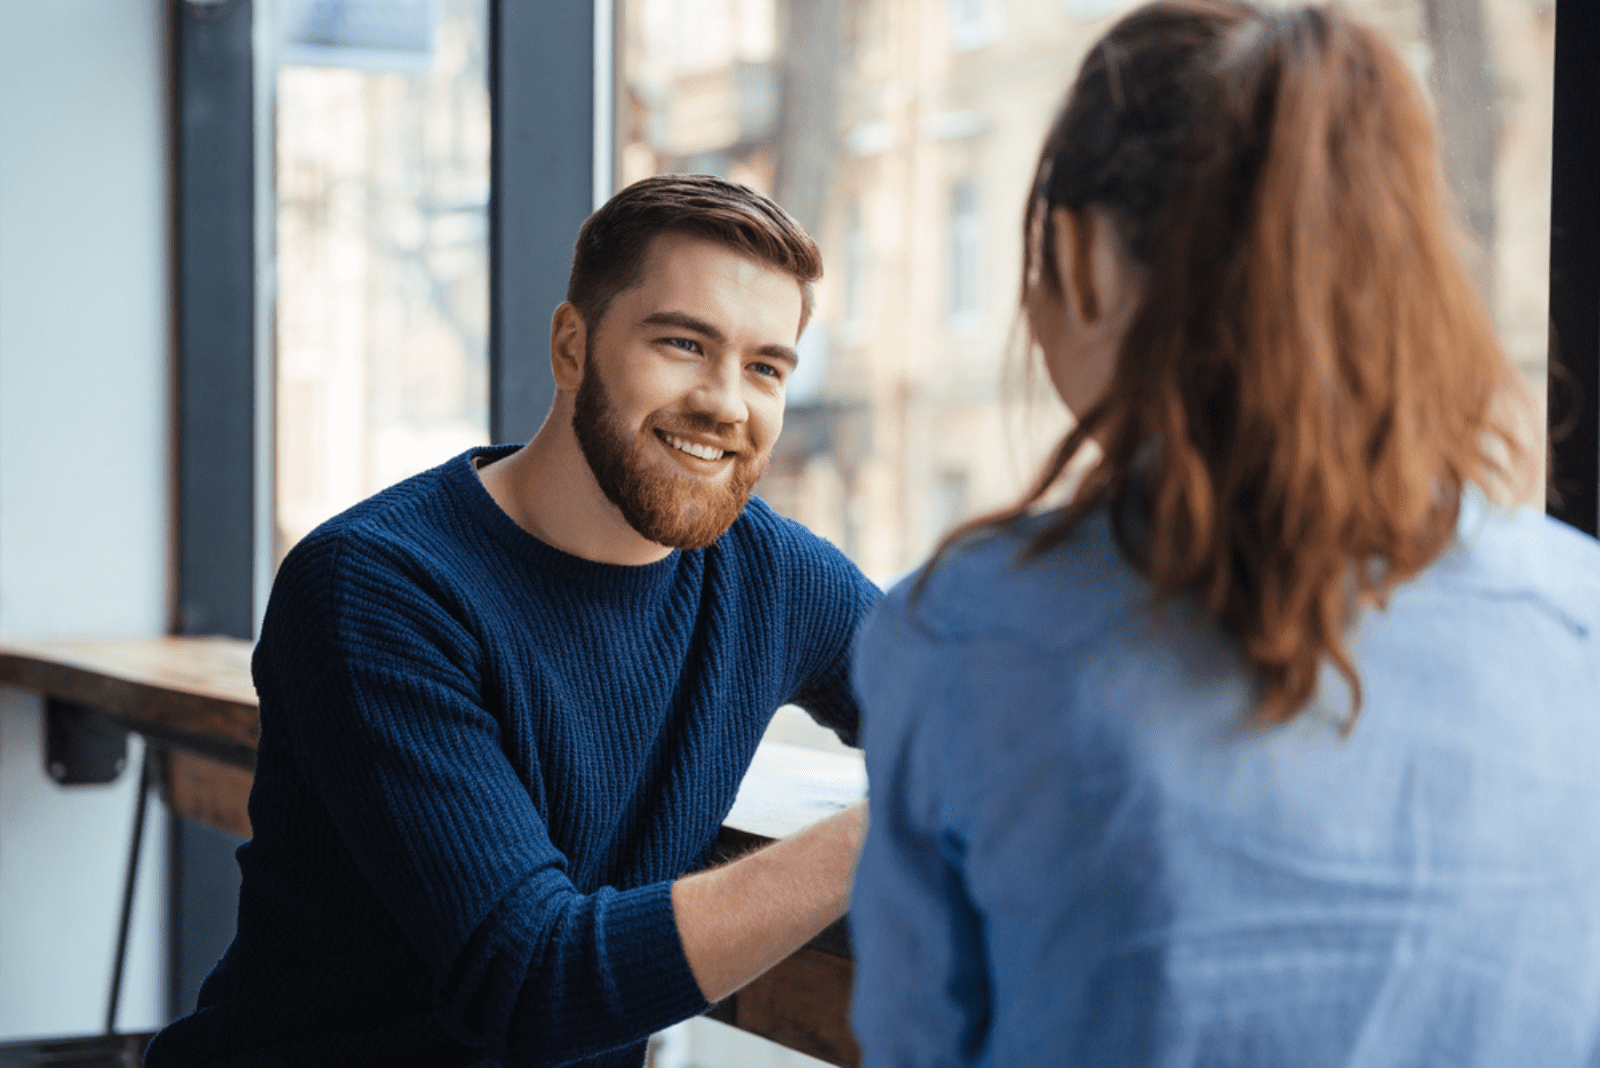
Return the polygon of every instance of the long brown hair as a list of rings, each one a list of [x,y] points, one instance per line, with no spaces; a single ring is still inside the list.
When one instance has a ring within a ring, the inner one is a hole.
[[[1523,456],[1498,401],[1514,381],[1485,308],[1458,256],[1461,229],[1450,211],[1425,100],[1401,59],[1379,35],[1327,6],[1273,12],[1240,0],[1158,0],[1122,18],[1089,53],[1045,142],[1024,221],[1024,300],[1030,279],[1059,291],[1049,214],[1056,208],[1104,210],[1142,271],[1144,290],[1105,397],[1081,416],[1018,504],[953,531],[938,554],[974,533],[1014,523],[1042,500],[1092,438],[1104,450],[1067,505],[1026,543],[1025,560],[1061,545],[1089,512],[1107,506],[1120,551],[1149,578],[1159,598],[1192,590],[1238,640],[1266,686],[1259,721],[1285,722],[1307,706],[1325,658],[1347,679],[1359,710],[1361,686],[1344,636],[1363,602],[1377,604],[1443,552],[1453,538],[1463,488],[1471,482],[1491,491],[1509,483]]]

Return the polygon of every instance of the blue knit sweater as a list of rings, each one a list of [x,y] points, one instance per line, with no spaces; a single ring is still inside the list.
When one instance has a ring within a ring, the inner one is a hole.
[[[669,893],[671,879],[704,863],[773,710],[791,700],[852,743],[858,718],[848,685],[850,637],[878,592],[837,550],[755,500],[715,545],[637,568],[593,563],[555,550],[522,531],[493,502],[471,468],[473,456],[504,449],[472,451],[372,498],[317,529],[288,555],[276,580],[253,665],[263,725],[250,812],[255,838],[239,850],[242,878],[237,939],[202,988],[199,1011],[164,1030],[149,1047],[147,1065],[639,1065],[648,1034],[706,1009],[678,939]]]

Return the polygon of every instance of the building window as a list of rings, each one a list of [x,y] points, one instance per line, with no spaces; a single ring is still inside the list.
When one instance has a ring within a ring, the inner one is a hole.
[[[871,262],[870,248],[862,204],[858,200],[849,209],[846,238],[845,259],[843,325],[851,335],[859,335],[864,331],[867,318],[867,297]]]
[[[1004,23],[999,0],[947,0],[948,34],[951,47],[958,52],[972,51],[990,44],[999,38],[1003,30]]]
[[[956,183],[951,192],[948,238],[948,319],[952,329],[965,332],[976,328],[979,320],[979,260],[982,237],[980,221],[977,184],[970,179]]]
[[[969,476],[965,470],[945,470],[939,473],[933,497],[931,539],[936,540],[944,536],[969,517]]]

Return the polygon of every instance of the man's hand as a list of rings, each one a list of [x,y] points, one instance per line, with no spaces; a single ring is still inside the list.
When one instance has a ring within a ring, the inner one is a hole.
[[[712,1003],[724,999],[784,959],[847,911],[855,867],[867,828],[867,802],[861,802],[811,827],[720,867],[679,879],[671,889],[677,929],[690,967],[704,997]]]

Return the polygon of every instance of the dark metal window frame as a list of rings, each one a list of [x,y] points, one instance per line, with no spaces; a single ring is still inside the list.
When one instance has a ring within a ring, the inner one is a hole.
[[[548,364],[551,313],[564,299],[576,231],[594,207],[596,187],[596,5],[560,0],[490,0],[491,181],[490,186],[490,436],[496,442],[525,442],[539,429],[555,392]],[[595,0],[608,10],[611,0]]]
[[[1600,5],[1591,0],[1558,0],[1556,15],[1550,288],[1550,367],[1548,391],[1552,494],[1548,513],[1592,535],[1600,535],[1600,63]]]
[[[178,633],[253,637],[256,493],[256,295],[253,0],[169,0],[174,182],[174,404],[176,593],[172,629]],[[173,1017],[191,1010],[201,982],[234,935],[238,877],[232,837],[172,813],[169,821],[168,850],[167,1013]]]
[[[216,634],[248,639],[252,635],[255,507],[255,186],[252,0],[231,0],[206,4],[175,0],[172,15],[175,104],[173,134],[176,169],[176,443],[178,478],[176,631],[185,634]]]

